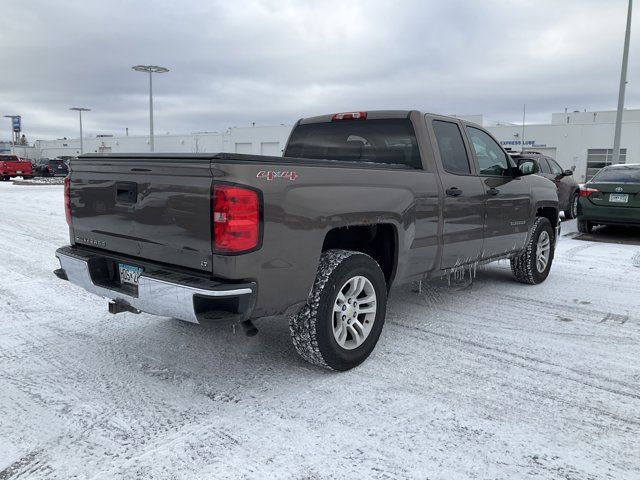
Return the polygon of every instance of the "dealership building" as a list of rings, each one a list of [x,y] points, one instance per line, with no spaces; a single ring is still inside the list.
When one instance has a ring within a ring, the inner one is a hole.
[[[482,115],[460,115],[459,117],[482,125],[494,134],[504,147],[519,152],[524,142],[524,150],[543,153],[552,156],[565,168],[574,168],[577,181],[584,181],[605,165],[611,163],[616,111],[577,111],[551,114],[551,123],[541,124],[526,124],[523,132],[522,125],[491,122],[486,121]],[[291,125],[273,126],[254,126],[231,128],[224,132],[199,133],[180,135],[156,135],[155,142],[155,152],[179,153],[230,152],[280,156],[291,130]],[[108,153],[149,152],[149,136],[122,136],[100,135],[84,139],[84,152]],[[640,163],[640,109],[624,110],[621,140],[621,162]],[[31,158],[73,156],[80,154],[80,139],[65,139],[36,141],[33,148],[16,147],[16,153]]]
[[[553,113],[549,124],[526,124],[524,130],[524,138],[522,125],[512,124],[502,124],[484,125],[501,143],[504,147],[517,151],[522,149],[523,137],[525,150],[543,153],[555,158],[563,168],[574,168],[577,181],[589,180],[601,167],[611,163],[615,125],[616,111],[571,112]],[[640,109],[623,111],[620,163],[640,163]],[[468,119],[483,124],[481,115]]]

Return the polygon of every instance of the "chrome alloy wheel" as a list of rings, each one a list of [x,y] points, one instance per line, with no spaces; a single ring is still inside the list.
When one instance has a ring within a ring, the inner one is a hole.
[[[550,258],[551,246],[551,240],[549,235],[547,231],[543,230],[539,236],[536,248],[536,267],[539,273],[543,273],[548,264]]]
[[[354,276],[345,283],[340,290],[334,303],[332,323],[334,338],[340,347],[349,350],[359,347],[366,339],[370,333],[376,317],[377,306],[375,290],[371,282],[365,276]]]

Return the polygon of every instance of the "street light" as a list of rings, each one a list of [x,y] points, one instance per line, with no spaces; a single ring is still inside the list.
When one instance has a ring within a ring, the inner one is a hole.
[[[68,109],[74,111],[78,111],[79,115],[80,138],[80,154],[83,154],[83,140],[82,119],[82,112],[85,111],[91,111],[91,109],[80,107],[72,107]]]
[[[131,67],[134,70],[140,72],[149,73],[149,100],[150,122],[150,151],[154,153],[154,142],[153,119],[153,101],[152,78],[152,73],[165,73],[169,71],[167,68],[158,66],[148,65],[139,65]]]
[[[14,115],[4,115],[5,118],[10,118],[12,122],[11,139],[11,151],[12,155],[15,154],[15,132],[13,126],[13,119],[20,116]]]
[[[632,0],[628,0],[627,23],[626,21],[625,39],[623,49],[623,56],[620,80],[618,103],[614,135],[614,142],[612,164],[618,164],[620,159],[620,142],[625,95],[625,91],[627,80],[627,70],[629,51],[630,36],[632,13]]]

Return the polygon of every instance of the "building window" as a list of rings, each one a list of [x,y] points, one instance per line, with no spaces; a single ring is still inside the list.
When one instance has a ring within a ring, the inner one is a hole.
[[[613,149],[588,149],[587,154],[587,164],[586,181],[590,180],[600,169],[612,163],[613,153]],[[620,163],[626,163],[626,157],[627,149],[620,149],[620,157],[619,159]]]

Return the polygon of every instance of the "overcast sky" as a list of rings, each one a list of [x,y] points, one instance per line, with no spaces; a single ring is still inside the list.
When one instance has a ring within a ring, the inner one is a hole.
[[[226,130],[228,126],[290,124],[299,117],[341,111],[395,108],[412,108],[444,114],[483,114],[490,120],[521,122],[523,102],[527,104],[527,123],[547,122],[554,111],[616,108],[627,0],[435,1],[415,0],[232,0],[173,1],[31,0],[23,2],[4,2],[0,22],[0,114],[21,114],[28,140],[77,136],[77,113],[67,109],[76,105],[93,109],[84,116],[85,135],[106,134],[146,134],[148,130],[148,82],[146,76],[130,69],[135,64],[157,64],[172,70],[154,78],[155,134]],[[640,13],[634,12],[626,107],[640,107]],[[0,118],[6,125],[0,128],[0,139],[9,138],[9,120]]]

